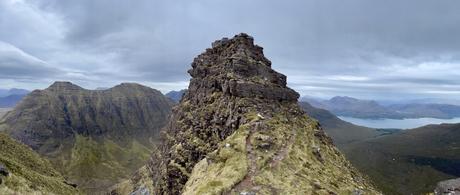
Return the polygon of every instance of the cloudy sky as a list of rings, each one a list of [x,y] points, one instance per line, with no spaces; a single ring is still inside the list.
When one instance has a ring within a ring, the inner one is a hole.
[[[289,85],[303,95],[326,97],[337,95],[345,95],[363,98],[385,99],[438,97],[458,99],[460,93],[460,0],[306,0],[291,1],[243,0],[170,0],[166,1],[144,0],[0,0],[0,88],[16,87],[29,89],[44,88],[56,80],[69,80],[86,88],[109,87],[121,82],[138,82],[165,91],[184,88],[188,85],[189,77],[186,72],[193,58],[210,46],[211,41],[243,32],[253,35],[257,44],[263,46],[266,56],[272,60],[274,69],[287,75]]]

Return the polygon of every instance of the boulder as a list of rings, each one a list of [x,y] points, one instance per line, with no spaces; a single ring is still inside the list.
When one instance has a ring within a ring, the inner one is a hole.
[[[8,170],[4,165],[0,163],[0,176],[8,176],[9,175],[9,171]]]
[[[458,179],[454,179],[442,181],[437,184],[437,186],[434,191],[435,195],[460,195],[460,178],[456,178]]]

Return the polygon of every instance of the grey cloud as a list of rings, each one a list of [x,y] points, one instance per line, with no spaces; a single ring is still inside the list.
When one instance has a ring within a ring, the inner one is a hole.
[[[43,61],[35,57],[28,54],[16,47],[12,45],[0,41],[0,78],[5,79],[37,80],[44,79],[50,77],[52,77],[62,72],[56,68],[50,67]]]
[[[447,71],[460,62],[460,41],[457,37],[460,32],[460,13],[458,9],[460,2],[455,0],[434,1],[430,0],[390,0],[386,1],[374,0],[306,0],[276,1],[256,0],[252,1],[236,0],[162,1],[140,0],[135,1],[113,0],[85,0],[73,1],[52,0],[24,1],[33,8],[19,15],[14,11],[15,5],[4,3],[0,4],[0,29],[10,29],[0,31],[0,40],[10,42],[49,64],[67,72],[60,79],[76,80],[94,87],[94,83],[132,81],[154,83],[170,83],[188,81],[187,71],[192,60],[216,39],[245,31],[254,36],[257,43],[264,47],[267,57],[272,60],[274,68],[287,75],[290,85],[305,94],[316,93],[331,95],[342,92],[360,95],[369,95],[388,92],[398,94],[402,97],[410,93],[399,88],[411,89],[411,95],[449,86],[454,86],[444,90],[455,90],[460,72]],[[364,81],[339,81],[328,78],[335,75],[347,75],[372,78]],[[432,70],[419,64],[433,63],[447,70]],[[10,17],[17,18],[16,24],[5,19]],[[28,33],[34,30],[38,33],[32,35]]]
[[[240,31],[248,31],[256,36],[275,59],[292,58],[296,60],[294,64],[285,65],[298,67],[300,63],[310,68],[319,63],[325,63],[335,67],[342,68],[339,63],[353,63],[354,66],[383,63],[389,58],[437,59],[441,55],[457,55],[455,51],[460,49],[460,40],[452,36],[460,32],[460,26],[456,25],[460,19],[456,8],[460,3],[453,1],[431,1],[427,0],[395,1],[357,0],[347,1],[321,0],[279,2],[275,1],[231,1],[138,1],[134,2],[118,1],[55,1],[43,1],[42,6],[61,13],[68,18],[71,30],[68,34],[68,39],[81,44],[87,44],[95,41],[103,50],[118,49],[149,49],[153,52],[166,51],[175,56],[188,56],[200,49],[197,45],[201,46],[221,36]],[[142,32],[141,37],[133,36],[123,36],[132,32]],[[115,43],[109,37],[117,37],[127,39]],[[133,57],[128,54],[127,58]]]

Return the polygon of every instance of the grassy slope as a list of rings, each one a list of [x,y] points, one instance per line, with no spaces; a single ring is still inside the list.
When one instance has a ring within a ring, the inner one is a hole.
[[[229,190],[245,177],[249,170],[249,164],[247,154],[246,141],[249,133],[248,126],[243,126],[236,132],[227,138],[221,145],[219,149],[209,154],[213,162],[209,163],[207,159],[203,159],[197,164],[196,164],[190,177],[184,189],[184,195],[190,194],[221,194],[224,192]],[[225,147],[227,143],[230,147]]]
[[[48,161],[42,158],[36,153],[26,146],[13,140],[3,133],[0,133],[0,163],[4,164],[9,170],[11,174],[6,178],[4,178],[5,182],[0,185],[0,194],[74,194],[78,194],[78,191],[74,188],[64,183],[64,179],[51,165]]]
[[[95,140],[91,138],[77,135],[73,146],[70,151],[61,152],[61,154],[56,158],[51,158],[52,162],[59,168],[63,174],[72,179],[72,182],[78,183],[82,189],[90,193],[101,193],[113,185],[113,181],[117,181],[119,182],[131,175],[133,170],[136,170],[144,164],[150,156],[151,150],[144,145],[136,141],[130,141],[125,145],[120,145],[106,138],[102,140]]]
[[[210,154],[196,165],[184,189],[184,194],[219,194],[223,192],[256,191],[261,194],[281,193],[286,194],[329,194],[333,192],[339,194],[350,194],[361,189],[368,194],[378,194],[372,187],[362,180],[357,179],[359,175],[333,146],[325,143],[317,134],[317,123],[308,117],[289,118],[285,115],[280,114],[270,119],[263,120],[259,118],[248,124],[241,126],[236,132],[221,143],[218,149]],[[257,129],[260,125],[268,128],[261,131]],[[267,143],[271,143],[268,148],[261,147]],[[318,150],[320,157],[314,153]]]
[[[344,148],[345,153],[355,166],[368,174],[379,186],[385,192],[389,194],[419,194],[433,191],[437,182],[456,177],[460,177],[460,141],[460,125],[450,124],[442,125],[431,125],[394,134],[351,144]]]

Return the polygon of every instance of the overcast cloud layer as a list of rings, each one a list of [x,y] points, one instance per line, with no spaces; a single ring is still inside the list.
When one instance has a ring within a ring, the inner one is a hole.
[[[129,1],[121,0],[0,0],[0,88],[14,87],[31,89],[44,88],[56,80],[69,80],[87,88],[106,87],[122,82],[138,82],[165,91],[184,88],[188,85],[189,77],[186,72],[194,56],[204,51],[214,40],[244,32],[253,36],[257,44],[263,46],[266,56],[272,60],[274,69],[287,75],[289,85],[304,95],[326,97],[337,95],[346,95],[364,98],[387,99],[440,97],[457,99],[460,95],[460,1],[454,0],[385,0],[300,0],[296,1],[236,0],[161,1],[143,0]]]

